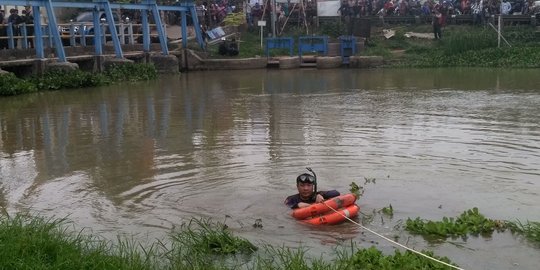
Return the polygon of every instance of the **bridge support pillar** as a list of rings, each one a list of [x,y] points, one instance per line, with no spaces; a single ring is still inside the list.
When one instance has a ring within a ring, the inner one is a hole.
[[[94,58],[94,63],[93,72],[103,72],[104,70],[104,68],[105,56],[101,55],[95,55]]]
[[[151,53],[149,52],[145,52],[144,55],[144,63],[146,64],[151,63]]]
[[[129,59],[121,58],[104,58],[101,67],[103,68],[99,71],[102,72],[112,67],[113,66],[119,66],[121,65],[134,63],[134,61]]]
[[[175,74],[179,73],[179,61],[177,57],[173,55],[151,55],[150,57],[151,63],[153,63],[159,73],[168,74]]]
[[[44,74],[45,73],[47,68],[47,64],[48,60],[46,59],[35,59],[32,65],[32,73],[39,76]]]
[[[79,67],[77,63],[65,62],[53,62],[51,63],[46,63],[46,71],[54,71],[58,70],[63,71],[71,71],[79,69]]]

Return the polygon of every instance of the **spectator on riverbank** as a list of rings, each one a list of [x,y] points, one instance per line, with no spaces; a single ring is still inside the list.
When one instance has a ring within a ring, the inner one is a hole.
[[[429,2],[427,1],[423,3],[422,8],[422,15],[427,16],[429,16],[431,13],[431,9],[429,5]]]
[[[338,11],[341,16],[343,22],[349,22],[350,18],[354,13],[352,8],[347,0],[342,0],[342,2],[338,10]]]
[[[244,3],[244,11],[246,19],[246,22],[250,28],[251,27],[253,26],[252,13],[251,13],[252,8],[249,0],[245,0]]]
[[[435,8],[433,14],[432,19],[433,31],[435,40],[439,40],[443,37],[442,36],[443,16],[439,10]]]
[[[482,0],[475,0],[475,1],[471,6],[471,11],[473,15],[473,25],[475,25],[482,24],[483,20],[483,13],[482,15],[483,9]]]
[[[460,6],[460,10],[462,14],[466,15],[471,14],[471,2],[468,0],[461,0]]]
[[[510,12],[512,8],[510,3],[506,0],[503,0],[503,1],[500,7],[500,13],[503,15],[509,15]]]

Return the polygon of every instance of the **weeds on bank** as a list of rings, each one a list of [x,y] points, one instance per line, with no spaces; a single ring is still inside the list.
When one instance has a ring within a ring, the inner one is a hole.
[[[126,242],[120,242],[120,245],[114,246],[93,236],[84,235],[82,231],[78,234],[72,234],[66,229],[68,222],[64,219],[46,219],[21,215],[17,215],[14,217],[0,216],[0,269],[151,269],[150,253],[143,255],[137,252],[133,252],[133,247]]]
[[[225,224],[212,222],[210,219],[193,219],[187,223],[182,224],[179,229],[171,234],[172,245],[169,249],[164,245],[162,245],[166,251],[166,257],[173,269],[235,269],[238,264],[242,264],[246,262],[246,258],[258,249],[258,248],[248,241],[235,236],[230,232]]]
[[[61,70],[56,70],[47,72],[41,76],[37,76],[30,79],[29,82],[35,85],[37,90],[55,90],[71,88],[91,87],[105,85],[107,84],[107,78],[102,74],[94,74],[86,72],[79,70],[65,71]]]
[[[274,247],[267,245],[255,252],[258,248],[247,240],[233,235],[224,224],[212,222],[208,219],[194,219],[182,225],[171,234],[171,244],[160,242],[147,247],[132,241],[120,240],[115,244],[93,236],[88,236],[84,232],[74,233],[67,229],[68,221],[64,219],[46,219],[18,214],[16,217],[4,216],[0,217],[0,269],[209,269],[237,269],[241,267],[247,269],[327,269],[331,270],[344,269],[445,269],[424,258],[408,252],[403,253],[397,252],[393,255],[384,255],[373,247],[368,249],[358,249],[353,245],[336,249],[336,259],[329,261],[318,258],[313,259],[308,257],[305,248],[294,249],[286,247]]]
[[[6,96],[30,93],[41,91],[65,89],[74,88],[93,87],[112,84],[112,83],[124,81],[134,81],[149,80],[157,78],[157,71],[153,65],[143,64],[125,64],[121,65],[113,65],[107,68],[106,72],[100,73],[91,73],[78,70],[67,71],[61,70],[50,71],[40,76],[31,77],[26,79],[19,78],[10,73],[0,75],[0,96]]]
[[[171,233],[170,242],[165,243],[161,241],[145,246],[135,242],[120,239],[115,243],[81,232],[75,233],[67,229],[70,222],[65,219],[47,219],[19,214],[13,217],[6,215],[0,216],[0,269],[239,269],[326,269],[330,270],[339,269],[450,269],[449,267],[408,251],[402,252],[396,250],[394,254],[386,255],[374,247],[359,249],[353,241],[349,247],[341,246],[335,250],[335,257],[332,261],[309,257],[305,248],[275,247],[264,245],[260,249],[247,240],[233,235],[224,223],[214,222],[209,219],[195,219],[183,224]],[[469,233],[478,234],[489,233],[500,228],[507,228],[532,240],[539,242],[540,222],[500,222],[487,219],[474,208],[466,211],[457,218],[445,218],[439,222],[408,219],[406,229],[418,234],[434,234],[444,237]],[[450,264],[450,259],[437,257],[431,251],[421,251],[426,255],[436,258]]]
[[[528,221],[525,223],[523,223],[518,220],[518,221],[513,222],[511,221],[507,221],[506,225],[512,232],[520,234],[524,236],[528,240],[540,245],[540,222],[532,222]]]
[[[5,96],[21,94],[31,93],[37,91],[36,85],[32,83],[18,78],[12,73],[8,73],[6,74],[0,74],[0,96]]]
[[[394,269],[412,270],[417,269],[453,269],[450,267],[413,253],[409,251],[401,252],[397,249],[393,255],[385,255],[379,250],[374,247],[371,247],[367,249],[362,249],[353,254],[350,259],[346,260],[348,265],[347,269],[383,269],[387,270]],[[452,264],[448,258],[435,256],[432,251],[424,251],[423,249],[422,253],[429,256],[437,259],[446,263]]]
[[[213,223],[208,219],[193,219],[188,223],[182,224],[179,231],[172,234],[173,243],[180,244],[184,247],[189,247],[190,250],[196,253],[203,253],[220,255],[235,254],[250,254],[257,250],[257,247],[252,244],[248,241],[235,236],[228,230],[226,224]]]
[[[152,80],[157,78],[157,70],[153,65],[149,64],[123,64],[121,65],[111,65],[104,71],[103,75],[109,80],[113,82],[130,81],[137,81]]]

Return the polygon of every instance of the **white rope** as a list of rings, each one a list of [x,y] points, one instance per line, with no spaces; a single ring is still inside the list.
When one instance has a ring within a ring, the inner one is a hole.
[[[464,270],[465,269],[450,264],[437,259],[422,253],[390,239],[364,226],[344,215],[332,207],[323,202],[324,206],[325,205],[333,211],[339,214],[349,221],[366,230],[371,233],[384,239],[393,244],[403,248],[410,251],[414,253],[422,256],[426,258],[442,264],[452,268],[460,270]]]

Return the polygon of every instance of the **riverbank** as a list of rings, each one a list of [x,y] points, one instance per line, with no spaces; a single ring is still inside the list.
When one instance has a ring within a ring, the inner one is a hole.
[[[329,269],[357,269],[366,267],[370,269],[400,269],[404,266],[409,266],[409,269],[451,269],[451,268],[412,253],[396,251],[393,255],[385,255],[374,247],[359,250],[353,242],[336,250],[335,259],[331,261],[318,258],[308,258],[303,248],[275,247],[264,245],[257,247],[247,240],[233,235],[227,228],[226,224],[203,219],[194,219],[179,226],[179,229],[172,231],[170,238],[142,243],[126,238],[119,237],[117,242],[104,241],[100,236],[84,230],[80,231],[69,227],[69,219],[46,219],[39,217],[23,215],[12,216],[0,216],[0,243],[3,247],[0,252],[0,269],[82,269],[188,269],[237,269],[241,266],[251,269]],[[446,263],[450,263],[450,259],[434,256],[432,252],[424,251],[426,255],[439,259]]]
[[[487,67],[536,68],[540,67],[540,30],[535,27],[527,26],[503,26],[503,37],[499,44],[496,31],[489,26],[451,25],[443,28],[443,39],[434,41],[430,25],[424,24],[422,25],[402,25],[385,28],[381,27],[373,27],[369,39],[357,38],[363,43],[359,45],[355,56],[377,56],[383,58],[383,63],[368,67],[411,67],[426,68],[449,67]],[[230,59],[260,57],[265,57],[264,52],[260,45],[260,38],[256,29],[241,32],[239,56],[230,57],[219,55],[217,46],[210,46],[207,55],[208,59]],[[316,35],[325,35],[329,37],[329,43],[339,47],[339,36],[346,34],[346,27],[338,22],[320,28]],[[287,50],[279,49],[270,51],[270,57],[280,58],[289,56]],[[288,33],[283,34],[283,36],[292,37],[296,42],[299,36],[305,35],[298,29],[293,29]],[[360,66],[340,65],[340,67],[366,67]],[[297,56],[298,50],[296,46],[292,53]],[[340,51],[336,50],[331,56],[335,56]],[[392,34],[387,35],[389,29]]]
[[[306,250],[301,248],[277,247],[261,244],[259,248],[246,239],[234,235],[225,223],[215,222],[209,219],[194,219],[182,224],[171,232],[170,238],[143,243],[138,242],[129,237],[118,237],[118,241],[113,243],[85,230],[80,230],[69,227],[70,221],[66,219],[56,219],[18,214],[13,217],[6,215],[0,216],[0,243],[3,247],[0,253],[0,269],[49,269],[66,268],[135,269],[236,269],[242,264],[250,269],[403,269],[406,265],[406,269],[459,269],[457,265],[451,263],[449,259],[436,256],[430,251],[422,251],[427,257],[421,256],[410,251],[402,252],[396,249],[393,255],[386,255],[374,247],[360,248],[353,242],[335,249],[334,260],[314,259],[306,256]],[[461,216],[456,218],[445,218],[441,221],[425,221],[418,218],[414,220],[408,219],[405,229],[415,234],[420,234],[431,238],[464,237],[481,234],[490,237],[495,230],[499,231],[509,228],[535,243],[539,242],[540,223],[536,222],[519,223],[492,220],[485,218],[476,208],[464,212]],[[391,205],[380,210],[382,214],[391,216],[393,211]],[[259,220],[252,224],[254,228],[262,229],[263,225]]]
[[[170,54],[177,58],[178,68],[185,71],[206,70],[258,69],[275,67],[285,69],[306,67],[323,69],[332,68],[378,68],[382,67],[399,68],[479,67],[514,68],[540,68],[540,32],[536,27],[526,26],[504,26],[503,31],[503,39],[499,40],[495,31],[487,26],[453,25],[444,28],[442,40],[431,39],[430,25],[406,25],[389,28],[372,28],[370,39],[358,38],[356,53],[344,61],[340,55],[338,35],[343,35],[346,27],[340,22],[319,27],[317,35],[329,36],[328,55],[305,54],[298,56],[297,44],[291,57],[287,49],[270,50],[268,58],[261,47],[260,36],[256,29],[246,29],[237,33],[239,53],[235,56],[223,56],[219,54],[219,43],[208,46],[207,50],[203,51],[192,46],[187,50],[178,48]],[[77,72],[72,77],[78,78],[79,83],[65,83],[63,79],[57,80],[63,83],[53,83],[48,86],[43,83],[33,83],[35,79],[20,79],[3,71],[0,75],[0,95],[13,95],[49,89],[74,88],[102,85],[108,81],[99,75],[107,72],[90,75],[90,73]],[[285,36],[289,36],[296,40],[303,35],[301,29],[292,28]],[[169,61],[165,61],[165,67],[143,64],[134,65],[153,67],[156,71],[171,70]],[[146,80],[147,76],[135,77],[128,80]],[[46,73],[40,77],[49,77]],[[139,73],[130,71],[131,75]],[[87,79],[81,80],[81,76]]]

